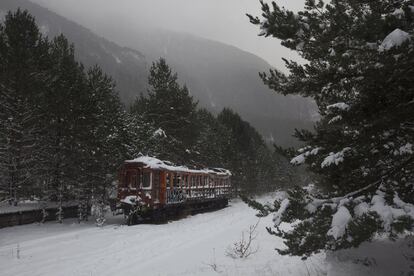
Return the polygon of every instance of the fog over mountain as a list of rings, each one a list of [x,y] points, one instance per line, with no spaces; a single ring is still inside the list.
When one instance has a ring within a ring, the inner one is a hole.
[[[284,64],[281,57],[298,59],[298,55],[293,51],[281,46],[279,40],[266,38],[258,36],[258,28],[251,24],[245,14],[249,13],[255,15],[261,15],[261,6],[258,0],[133,0],[123,0],[119,1],[107,0],[31,0],[87,27],[101,35],[110,38],[113,33],[110,31],[113,25],[128,29],[142,28],[147,29],[166,29],[182,33],[187,33],[235,46],[241,49],[259,56],[280,70],[284,70]],[[277,0],[277,4],[296,11],[302,9],[304,5],[305,0]],[[268,3],[272,0],[263,0]]]
[[[15,10],[19,7],[26,9],[36,18],[36,21],[42,33],[52,38],[62,33],[67,37],[69,41],[75,45],[75,53],[77,57],[87,68],[97,64],[116,81],[117,87],[120,92],[121,99],[126,102],[133,100],[138,89],[142,89],[146,84],[147,64],[144,55],[139,51],[120,46],[104,38],[98,36],[89,30],[42,7],[24,0],[2,0],[0,3],[0,10],[3,15],[9,10]]]
[[[185,33],[163,29],[154,28],[150,25],[129,27],[115,18],[109,18],[105,24],[96,23],[94,30],[109,40],[100,37],[87,29],[35,4],[22,0],[2,0],[0,4],[0,10],[4,11],[21,7],[28,10],[35,16],[42,32],[52,37],[62,32],[75,45],[78,59],[88,66],[98,64],[110,75],[115,79],[122,99],[128,106],[136,96],[146,92],[146,81],[147,71],[152,62],[160,57],[165,57],[168,62],[178,74],[181,82],[187,84],[191,94],[199,101],[200,105],[214,112],[218,112],[224,107],[230,107],[237,111],[242,117],[252,123],[262,134],[269,141],[288,146],[295,142],[291,135],[295,128],[309,127],[311,120],[315,113],[313,105],[306,99],[298,97],[287,97],[276,94],[263,85],[257,72],[266,71],[271,67],[267,62],[255,55],[226,44]]]
[[[311,118],[314,111],[308,100],[298,97],[291,96],[287,97],[276,94],[264,85],[258,75],[259,72],[268,70],[271,66],[261,58],[232,46],[191,35],[163,30],[157,30],[152,32],[138,29],[124,31],[113,24],[113,30],[107,31],[112,33],[115,41],[132,48],[139,49],[144,53],[148,60],[155,60],[160,57],[165,57],[167,61],[178,72],[180,80],[186,83],[193,95],[199,100],[201,105],[213,111],[218,112],[226,106],[233,108],[260,130],[265,137],[287,144],[291,141],[290,136],[294,128],[305,127]]]

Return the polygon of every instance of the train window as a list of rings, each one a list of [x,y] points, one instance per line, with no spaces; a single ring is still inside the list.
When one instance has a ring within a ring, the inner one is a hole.
[[[188,177],[189,176],[185,175],[183,177],[183,185],[184,187],[188,187]]]
[[[151,172],[143,172],[142,185],[143,188],[150,188],[151,186]]]
[[[130,175],[129,180],[128,187],[131,188],[136,188],[136,176],[134,175]]]
[[[154,171],[152,175],[153,179],[152,180],[153,190],[155,198],[155,200],[159,200],[160,178],[160,172],[158,171]]]
[[[135,172],[131,171],[128,171],[126,177],[126,185],[129,189],[133,189],[137,188],[137,176]]]
[[[174,176],[173,181],[174,179],[173,183],[173,187],[177,187],[179,186],[180,178],[177,174],[174,174]]]
[[[166,188],[169,189],[170,187],[170,186],[171,180],[170,182],[171,178],[171,175],[168,173],[167,172],[166,179]]]

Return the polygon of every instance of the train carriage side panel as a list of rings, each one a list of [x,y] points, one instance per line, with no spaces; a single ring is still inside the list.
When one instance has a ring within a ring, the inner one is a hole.
[[[160,171],[160,193],[159,200],[161,205],[165,205],[166,203],[166,191],[167,179],[167,175],[165,171]]]

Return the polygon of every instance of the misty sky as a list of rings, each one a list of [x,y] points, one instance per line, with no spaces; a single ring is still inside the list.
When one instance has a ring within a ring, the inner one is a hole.
[[[257,36],[258,31],[257,27],[249,23],[246,13],[260,15],[260,4],[258,0],[115,0],[31,0],[79,23],[103,36],[106,25],[116,24],[133,28],[160,28],[189,33],[230,44],[255,54],[263,58],[272,65],[283,70],[283,63],[280,57],[297,58],[293,52],[280,46],[280,42],[273,38],[265,38]],[[289,9],[297,10],[302,8],[304,0],[278,0],[277,3]]]

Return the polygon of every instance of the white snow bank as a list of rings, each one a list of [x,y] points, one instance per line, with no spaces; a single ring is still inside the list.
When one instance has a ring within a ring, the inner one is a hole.
[[[93,221],[79,224],[67,219],[63,225],[52,222],[41,225],[36,224],[0,229],[0,275],[5,276],[91,276],[111,276],[115,275],[124,276],[136,275],[155,276],[209,276],[216,275],[239,276],[306,275],[309,268],[311,275],[325,275],[324,254],[313,256],[304,263],[299,257],[280,256],[273,248],[283,246],[282,241],[269,234],[264,227],[272,225],[271,216],[260,219],[257,229],[257,236],[252,245],[260,250],[246,259],[232,259],[226,255],[227,248],[240,238],[243,231],[257,223],[256,211],[239,201],[233,201],[229,207],[218,211],[201,214],[159,225],[143,224],[129,227],[116,224],[108,225],[101,228],[95,227]],[[17,243],[20,249],[20,259],[16,257]],[[115,219],[108,216],[108,222]],[[124,216],[119,216],[121,222]],[[219,272],[214,271],[213,265]]]
[[[332,252],[328,252],[326,257],[327,269],[327,275],[332,276],[380,276],[405,275],[407,276],[412,274],[414,262],[409,258],[414,258],[414,253],[412,247],[414,244],[414,237],[410,236],[405,239],[400,239],[394,242],[386,238],[382,239],[378,239],[373,242],[363,242],[358,248],[354,248]]]
[[[349,211],[345,206],[341,206],[334,215],[331,224],[331,228],[328,230],[327,235],[331,236],[336,240],[342,237],[345,233],[349,222],[351,221],[352,217]]]
[[[176,276],[210,276],[215,275],[238,276],[272,276],[277,275],[296,276],[309,275],[346,276],[350,275],[371,276],[410,275],[413,254],[414,237],[391,242],[387,240],[376,240],[371,243],[364,243],[357,249],[343,250],[327,254],[326,260],[324,253],[317,254],[304,261],[297,257],[279,255],[274,249],[283,247],[282,240],[268,233],[264,227],[272,225],[271,216],[261,219],[257,228],[258,234],[253,246],[259,246],[259,251],[246,259],[232,259],[225,254],[227,248],[241,235],[242,231],[257,223],[256,211],[239,201],[233,201],[229,207],[215,212],[200,214],[166,224],[158,225],[148,225],[124,226],[119,224],[124,220],[123,216],[107,217],[108,225],[98,229],[92,221],[79,224],[75,223],[76,219],[64,220],[63,224],[52,222],[41,224],[33,224],[0,229],[0,264],[2,276],[74,276],[91,275],[109,276],[116,275],[123,276],[136,275],[155,276],[159,275]],[[15,255],[19,246],[19,258]]]
[[[411,40],[411,36],[407,32],[400,30],[402,29],[397,28],[392,32],[385,37],[378,49],[380,52],[387,51],[395,47],[401,46],[405,41]]]

